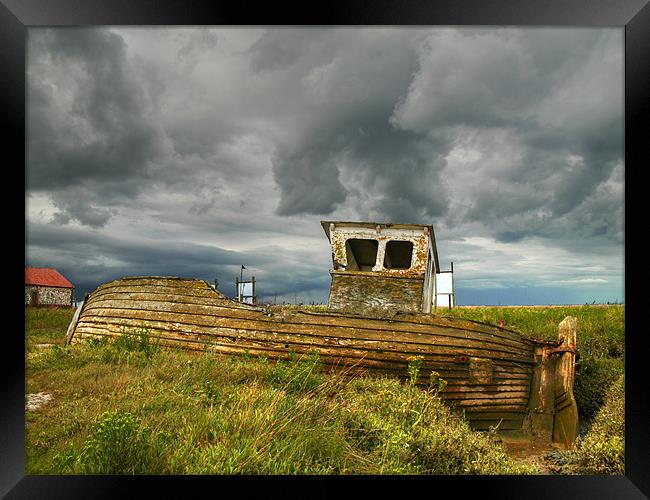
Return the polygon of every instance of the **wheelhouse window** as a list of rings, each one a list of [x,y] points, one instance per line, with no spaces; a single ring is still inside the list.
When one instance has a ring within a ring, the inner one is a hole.
[[[388,241],[385,248],[384,265],[384,269],[409,269],[411,265],[413,250],[413,243],[409,241]]]
[[[378,248],[378,241],[371,239],[356,239],[352,238],[347,240],[345,245],[346,249],[347,263],[348,263],[347,270],[370,271],[376,264]]]

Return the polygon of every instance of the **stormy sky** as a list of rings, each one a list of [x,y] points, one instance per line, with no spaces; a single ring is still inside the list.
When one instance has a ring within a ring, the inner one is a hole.
[[[207,28],[107,27],[103,28],[28,28],[27,70],[26,265],[57,268],[77,286],[77,299],[103,282],[124,276],[167,275],[219,280],[219,289],[231,296],[242,263],[245,277],[256,276],[261,301],[326,302],[330,281],[330,247],[319,220],[344,220],[433,224],[443,270],[453,261],[458,304],[529,304],[624,301],[623,28],[599,28]]]

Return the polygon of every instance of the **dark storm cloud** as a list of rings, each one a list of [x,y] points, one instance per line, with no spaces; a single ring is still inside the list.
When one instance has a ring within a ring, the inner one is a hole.
[[[226,250],[215,246],[203,245],[185,241],[160,241],[133,236],[127,237],[115,237],[99,232],[85,230],[77,227],[31,224],[27,236],[29,248],[28,257],[32,265],[38,265],[44,258],[51,259],[54,254],[56,266],[63,268],[73,281],[84,283],[99,283],[129,275],[136,276],[156,275],[194,277],[213,280],[216,275],[228,275],[239,272],[239,266],[244,262],[254,262],[259,265],[269,265],[273,259],[262,252],[239,252]]]
[[[287,30],[277,30],[263,36],[255,47],[254,57],[262,56],[266,60],[286,62],[281,67],[292,74],[302,84],[293,98],[298,99],[311,114],[303,113],[297,116],[302,124],[298,132],[292,134],[288,146],[278,148],[273,160],[274,179],[280,190],[281,196],[277,211],[279,215],[314,214],[329,214],[346,203],[361,212],[373,213],[383,219],[417,220],[443,214],[446,206],[443,192],[432,198],[431,190],[440,185],[439,174],[444,165],[442,155],[449,146],[449,141],[425,140],[412,132],[396,130],[389,122],[396,101],[407,87],[417,66],[415,42],[421,31],[371,30],[362,33],[341,29],[333,36],[323,36],[326,31],[316,30],[320,52],[310,46],[311,40],[289,55],[281,47],[293,45],[292,40],[305,35]],[[364,202],[358,195],[362,191],[370,201]],[[260,45],[266,37],[274,42],[268,45]],[[309,54],[309,65],[305,61],[305,53]],[[330,57],[322,57],[326,48]]]
[[[181,241],[160,243],[155,240],[135,237],[127,238],[115,238],[101,232],[89,231],[80,228],[70,227],[63,228],[50,225],[33,224],[28,234],[29,244],[37,247],[48,248],[55,247],[60,251],[66,253],[86,254],[90,259],[94,254],[106,259],[118,261],[126,258],[131,265],[159,267],[162,263],[172,269],[192,268],[195,263],[214,265],[234,265],[251,256],[241,252],[234,252],[206,245],[202,245]],[[262,262],[269,261],[262,256],[255,255],[255,260]]]
[[[164,148],[164,133],[153,119],[148,96],[126,56],[126,45],[120,36],[105,29],[67,29],[29,30],[28,45],[28,186],[31,191],[47,191],[53,193],[60,212],[59,221],[73,219],[96,226],[105,223],[110,216],[109,211],[93,209],[88,202],[92,197],[103,199],[102,182],[119,183],[122,193],[137,193],[143,179],[150,177],[152,164],[161,155]],[[63,199],[71,186],[86,191],[86,196]]]
[[[278,160],[274,161],[274,179],[283,192],[276,212],[280,215],[309,214],[330,214],[338,204],[346,199],[346,191],[339,179],[339,171],[335,159],[326,151],[320,150],[316,147],[308,151],[291,156],[284,156]]]
[[[117,237],[73,226],[59,226],[31,223],[27,234],[28,246],[27,259],[29,266],[54,266],[70,279],[77,289],[78,300],[101,283],[127,276],[175,276],[204,279],[212,283],[215,278],[219,280],[221,292],[233,296],[234,279],[239,276],[242,263],[248,266],[244,276],[250,278],[251,273],[257,276],[259,297],[271,300],[278,297],[293,301],[296,293],[304,299],[323,301],[323,290],[327,289],[330,280],[325,259],[314,267],[310,252],[295,251],[288,255],[281,247],[266,246],[248,251],[231,251],[211,245],[205,245],[184,241],[157,240],[135,236]]]
[[[274,178],[281,194],[278,215],[327,214],[346,206],[366,217],[414,222],[439,221],[446,223],[483,222],[483,233],[504,241],[533,235],[554,237],[558,225],[570,231],[566,223],[581,218],[581,207],[589,197],[601,195],[599,187],[608,182],[616,165],[622,161],[622,74],[620,33],[591,30],[441,29],[426,36],[415,32],[408,43],[393,33],[362,34],[344,51],[335,51],[327,63],[301,66],[306,49],[295,48],[291,41],[301,34],[280,30],[260,38],[257,54],[287,63],[279,66],[303,81],[305,108],[315,107],[313,118],[306,121],[309,134],[295,133],[291,148],[278,150],[273,162]],[[492,164],[475,169],[468,165],[447,164],[449,155],[464,148],[492,156]],[[601,229],[588,226],[582,230],[592,233]],[[464,181],[459,185],[446,179],[455,177]],[[282,47],[294,47],[290,58]],[[273,40],[268,46],[261,46],[262,39]],[[391,51],[381,52],[391,42]],[[551,232],[549,222],[558,222]]]
[[[276,29],[266,31],[250,48],[247,52],[250,56],[250,66],[253,72],[260,72],[281,70],[285,70],[293,64],[297,62],[306,44],[313,40],[314,35],[320,31],[316,30]]]
[[[562,249],[572,256],[602,252],[610,261],[623,242],[622,31],[615,29],[368,28],[244,29],[30,28],[28,39],[28,131],[27,202],[32,230],[28,249],[44,263],[49,259],[98,280],[123,274],[182,274],[210,278],[206,273],[237,274],[238,259],[255,266],[262,292],[279,296],[328,294],[328,250],[303,250],[300,243],[316,236],[319,218],[434,224],[441,252],[460,264],[464,256],[475,255],[493,269],[505,265],[495,248]],[[530,276],[549,264],[542,259],[538,267],[493,277],[531,283]],[[463,240],[478,236],[479,248],[472,251]],[[62,239],[48,242],[60,230]]]
[[[82,225],[98,228],[104,226],[110,219],[113,213],[109,210],[100,208],[94,206],[92,197],[89,197],[88,192],[85,188],[74,186],[52,192],[52,197],[53,205],[57,208],[57,212],[54,213],[52,222],[56,224],[66,224],[74,220],[78,221]]]
[[[418,69],[406,94],[399,100],[391,120],[396,127],[425,135],[448,132],[456,135],[458,151],[479,152],[477,160],[457,162],[449,168],[466,170],[465,175],[447,171],[465,182],[451,186],[454,209],[454,223],[481,221],[491,235],[502,241],[516,241],[528,235],[558,237],[558,227],[571,232],[571,221],[586,220],[581,209],[589,198],[604,195],[601,186],[607,183],[622,160],[622,50],[620,33],[582,30],[443,30],[431,35],[421,47]],[[616,234],[623,221],[612,218]],[[599,226],[582,228],[588,233],[602,230]]]

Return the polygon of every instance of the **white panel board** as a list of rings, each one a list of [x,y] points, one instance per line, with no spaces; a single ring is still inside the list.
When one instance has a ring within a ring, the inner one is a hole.
[[[438,294],[437,297],[437,307],[440,308],[449,308],[450,295],[444,294]]]
[[[245,282],[243,283],[239,283],[239,295],[242,296],[252,296],[253,294],[253,290],[252,283],[250,282]]]
[[[452,273],[436,273],[436,292],[440,294],[445,293],[453,293],[453,288]]]
[[[436,307],[441,308],[447,308],[454,307],[455,305],[453,285],[453,272],[443,272],[441,273],[436,273]]]

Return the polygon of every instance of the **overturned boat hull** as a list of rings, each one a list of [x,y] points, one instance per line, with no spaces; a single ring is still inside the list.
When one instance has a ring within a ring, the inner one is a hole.
[[[536,342],[508,329],[463,319],[419,313],[397,313],[380,317],[329,311],[323,312],[247,305],[229,299],[202,280],[162,277],[140,277],[116,280],[102,285],[86,298],[68,329],[67,342],[76,342],[89,337],[109,337],[146,330],[152,340],[163,346],[205,350],[226,355],[245,354],[285,360],[291,353],[304,354],[316,352],[322,364],[357,371],[406,377],[408,364],[417,356],[420,360],[420,382],[427,383],[433,371],[446,381],[441,397],[462,411],[475,429],[484,429],[495,426],[502,430],[531,428],[553,433],[555,421],[537,417],[555,414],[555,385],[565,391],[563,402],[573,403],[572,382],[556,381],[555,356],[545,355],[552,348],[561,356],[566,353],[555,344]],[[573,416],[561,424],[570,430]],[[571,370],[572,362],[565,359],[565,369]]]

